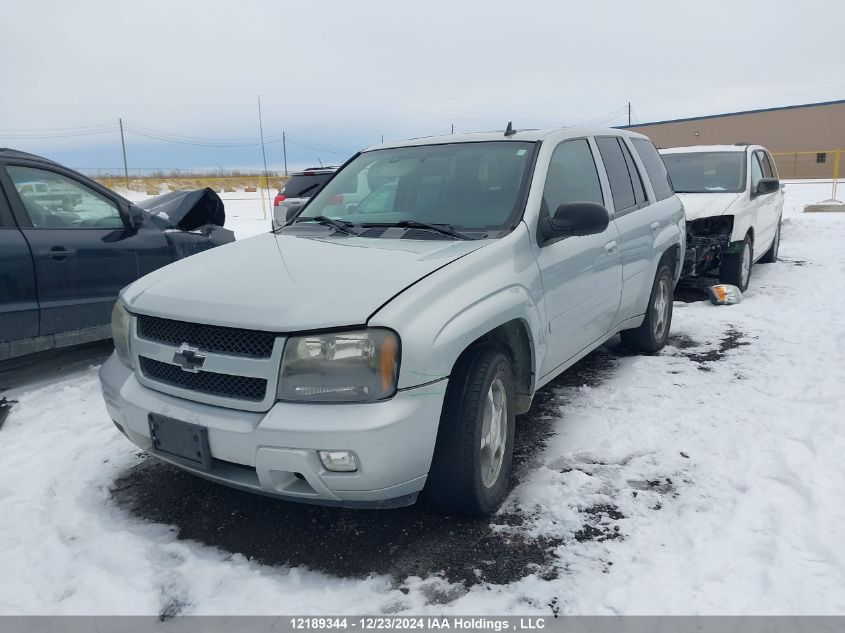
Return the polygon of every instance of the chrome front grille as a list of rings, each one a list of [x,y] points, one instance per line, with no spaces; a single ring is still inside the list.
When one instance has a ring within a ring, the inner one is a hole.
[[[267,380],[262,378],[239,376],[206,371],[188,372],[184,371],[177,365],[161,362],[142,356],[139,360],[140,369],[147,378],[166,384],[181,388],[221,397],[259,402],[265,399],[267,384]]]
[[[199,324],[138,314],[135,320],[130,346],[138,380],[142,385],[171,395],[212,405],[252,411],[267,411],[275,402],[284,337],[267,332]],[[192,362],[184,362],[186,353]]]
[[[179,347],[183,342],[206,351],[256,358],[267,358],[271,356],[276,335],[266,332],[193,323],[140,315],[138,319],[138,334],[141,338]]]

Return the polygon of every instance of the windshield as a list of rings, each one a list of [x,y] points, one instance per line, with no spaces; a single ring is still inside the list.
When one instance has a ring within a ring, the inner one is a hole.
[[[745,152],[704,152],[663,154],[662,157],[671,177],[676,193],[697,193],[740,192],[745,190]]]
[[[463,233],[481,232],[486,233],[509,230],[521,213],[522,200],[520,194],[534,147],[530,142],[505,141],[428,145],[378,150],[363,153],[353,160],[312,199],[296,222],[302,222],[322,216],[354,225],[389,225],[405,223],[422,223],[451,227]]]

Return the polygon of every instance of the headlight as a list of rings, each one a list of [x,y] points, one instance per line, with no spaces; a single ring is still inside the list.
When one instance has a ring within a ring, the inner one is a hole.
[[[356,331],[318,334],[289,338],[286,343],[281,366],[278,394],[280,400],[307,402],[369,402],[388,398],[396,392],[400,358],[399,339],[395,333],[386,329],[368,329]]]
[[[132,362],[129,347],[129,341],[131,329],[131,324],[134,317],[127,312],[120,301],[115,303],[112,313],[111,327],[115,350],[119,359],[128,367],[132,368]]]

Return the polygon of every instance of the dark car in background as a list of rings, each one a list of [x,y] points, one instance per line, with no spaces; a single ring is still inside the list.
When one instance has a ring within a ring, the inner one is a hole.
[[[234,241],[234,234],[223,226],[226,217],[221,199],[211,189],[172,192],[135,204],[85,176],[48,159],[15,150],[0,148],[0,360],[110,337],[111,310],[121,288],[152,271],[197,252]]]
[[[288,209],[293,206],[300,207],[311,197],[318,192],[337,170],[336,166],[309,168],[291,175],[275,197],[274,202],[274,224],[280,225],[284,223]]]

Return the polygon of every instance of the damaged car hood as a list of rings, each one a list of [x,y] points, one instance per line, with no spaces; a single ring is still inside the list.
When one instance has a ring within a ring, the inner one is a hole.
[[[233,232],[224,228],[225,220],[224,204],[216,192],[209,188],[186,191],[175,191],[141,201],[135,204],[146,211],[152,223],[164,232],[173,262],[236,240]]]
[[[681,193],[677,194],[683,204],[687,221],[692,221],[703,218],[723,215],[728,209],[741,195],[737,193],[719,192],[712,193]]]
[[[192,231],[207,225],[224,226],[225,222],[225,215],[224,204],[215,191],[209,188],[188,191],[175,191],[153,197],[136,204],[149,212],[154,222],[163,229],[177,229],[187,231]]]
[[[268,331],[287,332],[364,324],[377,309],[421,278],[492,241],[488,240],[457,241],[395,239],[323,236],[277,235],[268,233],[205,252],[155,271],[127,287],[121,295],[130,311],[179,320]]]

